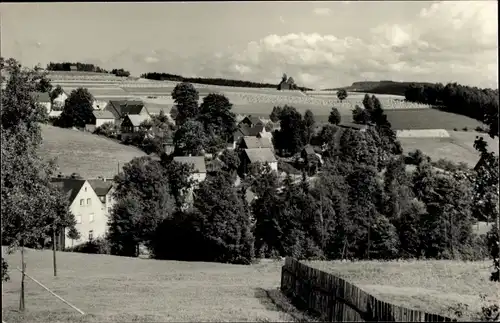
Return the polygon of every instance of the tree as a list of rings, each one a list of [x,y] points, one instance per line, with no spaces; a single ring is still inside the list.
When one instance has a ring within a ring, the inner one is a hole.
[[[43,92],[50,93],[53,87],[50,81],[46,76],[47,75],[43,75],[41,79],[38,82],[36,89],[39,92]]]
[[[57,85],[50,93],[50,97],[51,103],[60,95],[64,92],[61,86],[59,85]]]
[[[368,124],[368,123],[370,119],[370,115],[366,108],[365,110],[357,105],[356,104],[355,108],[352,113],[352,118],[355,123],[360,124]]]
[[[224,174],[219,173],[214,176],[201,183],[199,188],[195,192],[194,206],[199,215],[197,221],[193,224],[197,229],[203,240],[203,245],[198,246],[201,254],[206,260],[230,263],[250,264],[254,255],[253,246],[254,240],[251,231],[251,223],[249,218],[244,209],[243,203],[234,187]]]
[[[202,123],[198,121],[192,120],[188,120],[179,127],[174,136],[175,154],[178,155],[191,155],[198,156],[202,155],[203,151],[207,144],[208,138],[206,137],[205,130]]]
[[[198,104],[199,98],[199,94],[195,87],[191,83],[184,82],[177,84],[172,92],[172,99],[174,100],[177,112],[177,115],[175,119],[178,126],[180,126],[184,123],[189,119],[197,118],[199,114],[199,108]]]
[[[92,95],[87,89],[83,88],[78,88],[72,92],[66,100],[63,110],[56,124],[58,126],[66,128],[75,127],[84,128],[86,124],[90,124],[93,120],[93,103],[94,99]]]
[[[340,101],[341,101],[345,100],[348,96],[348,94],[346,90],[345,89],[341,89],[337,91],[337,96]]]
[[[213,133],[219,136],[224,140],[227,141],[231,139],[236,129],[236,123],[235,114],[231,111],[232,105],[227,98],[227,97],[222,94],[216,94],[212,93],[203,98],[203,101],[200,107],[200,114],[199,119],[204,125],[207,132]]]
[[[314,115],[311,110],[307,109],[304,115],[304,119],[305,133],[306,139],[305,143],[308,144],[311,140],[311,139],[314,134],[315,120]]]
[[[169,185],[170,193],[174,198],[177,209],[177,211],[181,211],[186,201],[187,191],[191,188],[194,183],[191,177],[191,174],[193,170],[193,166],[184,163],[180,163],[173,161],[171,161],[165,165],[165,163],[163,163],[166,170]]]
[[[121,256],[138,257],[138,244],[142,241],[138,227],[141,222],[142,208],[141,201],[136,197],[129,195],[118,200],[112,209],[108,223],[109,229],[107,238],[110,242],[111,248],[111,254]]]
[[[14,59],[5,60],[1,59],[2,71],[7,70],[10,76],[5,88],[2,92],[0,113],[1,119],[0,129],[2,138],[1,153],[1,209],[2,221],[1,226],[2,244],[8,246],[10,251],[21,248],[22,268],[21,293],[20,310],[24,310],[24,272],[25,268],[24,247],[29,245],[36,246],[46,238],[50,237],[51,231],[58,226],[66,225],[71,226],[71,222],[61,196],[50,186],[50,178],[53,174],[54,162],[46,163],[38,154],[38,149],[41,142],[41,131],[39,123],[42,117],[41,110],[31,95],[37,85],[37,81],[40,76],[36,70],[25,69]]]
[[[273,123],[279,122],[281,114],[283,110],[284,109],[280,106],[274,106],[271,115],[270,113],[270,118]]]
[[[329,115],[328,122],[334,125],[338,125],[341,121],[341,115],[337,108],[334,107],[333,106]]]
[[[219,158],[223,162],[224,166],[223,165],[223,170],[230,173],[232,172],[236,172],[240,166],[240,159],[237,153],[232,150],[225,149],[222,153]]]
[[[128,243],[134,242],[137,249],[139,243],[143,243],[150,248],[158,227],[166,218],[171,218],[174,208],[174,199],[170,194],[170,190],[168,182],[168,176],[164,167],[157,161],[153,160],[149,157],[139,157],[132,160],[123,166],[123,171],[115,177],[115,190],[114,195],[117,201],[116,207],[112,211],[113,215],[109,225],[111,230],[115,233],[109,237],[111,245],[124,246],[129,246]],[[129,250],[131,249],[118,247],[112,250]],[[133,235],[127,228],[131,226],[134,228]],[[130,238],[131,233],[134,239]],[[125,245],[122,241],[126,241]]]
[[[362,102],[364,109],[366,109],[369,113],[373,110],[374,106],[374,104],[372,98],[367,94],[366,93]]]
[[[280,125],[281,129],[278,131],[278,135],[275,139],[277,148],[285,151],[291,154],[295,154],[301,150],[305,144],[306,140],[306,133],[305,124],[301,114],[293,107],[285,105],[281,113],[280,118]]]

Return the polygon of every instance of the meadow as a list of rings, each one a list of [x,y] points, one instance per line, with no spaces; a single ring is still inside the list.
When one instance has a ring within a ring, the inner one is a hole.
[[[25,256],[27,267],[26,272],[57,294],[84,312],[85,316],[80,314],[54,297],[27,278],[26,289],[26,313],[23,318],[17,311],[19,304],[20,272],[12,269],[20,263],[20,252],[6,256],[11,269],[10,273],[11,281],[3,284],[3,297],[2,308],[3,320],[8,323],[24,321],[61,322],[113,322],[220,321],[246,322],[271,321],[294,321],[292,314],[296,317],[300,315],[277,290],[280,283],[280,273],[281,263],[270,261],[249,266],[214,263],[163,261],[102,255],[92,255],[62,252],[57,252],[58,277],[53,277],[52,260],[52,253],[48,251],[28,250]]]
[[[3,298],[2,307],[3,319],[6,323],[25,321],[62,322],[109,322],[224,321],[242,322],[257,321],[310,321],[310,319],[297,311],[279,292],[282,261],[264,260],[249,266],[214,263],[170,261],[62,252],[57,252],[58,277],[53,277],[52,256],[51,251],[28,250],[25,255],[27,266],[27,273],[85,313],[80,315],[27,278],[26,289],[26,312],[23,316],[17,312],[19,301],[20,273],[13,268],[20,263],[20,252],[5,256],[10,266],[11,281],[3,284]],[[470,308],[465,313],[464,319],[471,318],[482,305],[479,295],[485,294],[489,297],[495,297],[498,287],[488,281],[490,262],[426,261],[403,261],[383,262],[369,261],[351,262],[329,261],[313,261],[308,263],[314,267],[339,275],[382,300],[403,306],[443,315],[450,316],[449,307],[454,307],[459,303],[467,304]]]
[[[55,158],[60,172],[67,174],[78,173],[85,178],[95,178],[99,176],[110,178],[114,177],[117,173],[118,169],[135,157],[147,155],[136,147],[123,145],[110,139],[92,134],[70,129],[64,129],[47,125],[41,125],[42,129],[42,136],[43,140],[40,149],[41,157],[48,159]]]
[[[333,261],[329,262],[315,261],[304,262],[313,267],[336,275],[343,278],[383,301],[405,307],[445,316],[452,316],[453,312],[449,307],[456,307],[458,303],[468,304],[468,309],[464,311],[463,320],[474,319],[482,306],[488,303],[481,300],[480,295],[485,294],[488,300],[493,301],[498,300],[498,284],[489,281],[491,262],[487,261],[469,262],[438,260],[431,260],[427,261],[403,261],[381,262],[375,261],[347,262]]]

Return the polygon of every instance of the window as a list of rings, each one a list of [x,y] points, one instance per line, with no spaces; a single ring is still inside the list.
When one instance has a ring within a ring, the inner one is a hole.
[[[89,240],[93,240],[94,236],[93,238],[93,230],[89,230]]]
[[[76,215],[75,218],[76,218],[76,222],[77,224],[81,224],[82,222],[82,216],[80,215]]]
[[[87,205],[91,205],[91,200],[89,197],[87,200]]]
[[[85,186],[84,191],[87,192],[87,187],[86,188]]]
[[[83,206],[85,201],[83,200],[85,199],[80,199],[80,206]]]
[[[92,212],[89,216],[89,222],[93,222],[94,220],[94,215]]]
[[[105,196],[100,196],[100,201],[105,204],[106,202]]]

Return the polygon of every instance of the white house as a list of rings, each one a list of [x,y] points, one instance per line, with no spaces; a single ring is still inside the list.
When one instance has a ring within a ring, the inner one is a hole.
[[[103,204],[91,185],[88,180],[72,178],[53,178],[52,184],[61,189],[68,199],[70,210],[76,219],[76,229],[80,234],[80,238],[76,240],[71,239],[67,236],[68,229],[65,230],[65,234],[60,236],[60,243],[66,248],[81,244],[95,238],[104,236],[107,230],[107,226],[108,218],[103,209]]]
[[[255,148],[251,149],[243,149],[244,154],[242,156],[241,160],[244,173],[248,173],[248,168],[251,164],[260,162],[261,164],[268,163],[271,169],[277,172],[278,170],[278,163],[273,151],[269,148]]]
[[[49,93],[45,92],[32,92],[31,94],[38,104],[44,107],[47,113],[50,113],[52,108],[52,106],[50,98]]]
[[[114,124],[115,122],[115,118],[113,114],[109,111],[106,110],[102,111],[96,110],[94,111],[93,112],[93,118],[95,122],[92,124],[94,124],[96,128],[101,126],[105,123],[110,123]]]
[[[190,165],[194,166],[193,167],[193,172],[191,176],[193,176],[191,178],[195,181],[199,183],[205,180],[207,171],[206,168],[205,160],[203,156],[174,156],[173,161]]]
[[[55,98],[54,98],[53,102],[52,102],[54,106],[60,107],[62,109],[69,94],[67,93],[63,90],[64,91],[60,94]]]
[[[92,179],[88,180],[88,181],[96,193],[100,200],[102,204],[102,209],[105,215],[109,218],[112,209],[115,203],[115,199],[113,195],[115,190],[112,179],[100,178],[96,179]]]

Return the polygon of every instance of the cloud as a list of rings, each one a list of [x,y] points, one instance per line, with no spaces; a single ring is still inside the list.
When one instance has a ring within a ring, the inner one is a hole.
[[[321,16],[329,16],[331,13],[331,9],[322,7],[318,7],[313,10],[314,14]]]
[[[362,38],[314,33],[271,34],[248,43],[242,47],[221,48],[216,52],[201,52],[189,57],[167,50],[156,49],[153,57],[151,51],[137,52],[126,51],[112,61],[117,66],[132,66],[140,73],[147,71],[162,71],[188,76],[223,77],[277,83],[284,72],[293,77],[296,82],[307,87],[322,88],[348,85],[355,81],[366,80],[403,80],[407,81],[456,82],[483,87],[498,87],[498,36],[497,2],[491,1],[456,2],[446,1],[429,5],[404,24],[386,23],[370,29]]]
[[[281,35],[272,34],[247,44],[246,48],[238,53],[228,52],[216,59],[222,70],[227,65],[226,72],[256,80],[276,82],[284,71],[298,82],[313,87],[343,86],[364,79],[378,80],[385,79],[415,81],[447,82],[451,81],[485,87],[498,87],[497,74],[498,64],[497,60],[498,44],[497,37],[498,23],[496,2],[461,2],[436,2],[415,15],[415,19],[405,24],[384,24],[371,29],[365,38],[343,37],[313,33],[292,33]],[[249,70],[237,70],[234,66],[245,65]]]

